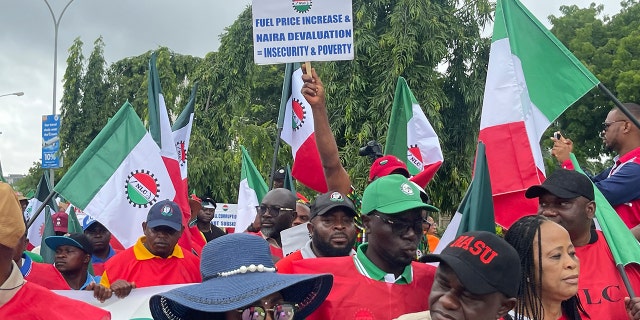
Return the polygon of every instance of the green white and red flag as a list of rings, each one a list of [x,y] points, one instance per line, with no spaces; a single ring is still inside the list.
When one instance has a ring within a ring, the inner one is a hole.
[[[253,162],[244,146],[241,146],[242,158],[241,174],[238,197],[238,204],[235,228],[235,232],[239,233],[244,232],[247,228],[255,219],[257,213],[256,206],[260,205],[261,201],[268,191],[267,185]]]
[[[39,181],[33,198],[29,200],[29,202],[23,214],[26,221],[29,221],[35,211],[40,207],[51,191],[51,186],[49,180],[49,172],[44,172]],[[29,241],[34,247],[41,246],[42,238],[45,226],[45,216],[44,212],[41,212],[28,229],[27,233]],[[47,204],[53,212],[57,212],[58,208],[54,199],[52,197]]]
[[[141,225],[146,219],[149,208],[159,200],[175,198],[175,191],[158,147],[131,105],[127,101],[94,139],[54,188],[55,191],[94,219],[102,224],[126,247],[132,246],[143,233]]]
[[[495,19],[483,104],[479,140],[485,143],[494,201],[496,223],[507,228],[519,218],[537,212],[537,200],[525,198],[524,193],[528,187],[539,184],[545,179],[543,158],[539,142],[544,132],[550,124],[571,105],[599,83],[595,76],[517,0],[497,0]]]
[[[303,84],[302,78],[302,71],[299,67],[291,75],[285,74],[285,83],[282,90],[290,89],[290,96],[286,104],[283,129],[281,133],[281,139],[291,146],[294,160],[292,170],[292,176],[301,183],[314,190],[323,193],[328,191],[323,169],[315,138],[314,123],[313,115],[310,104],[306,100],[301,92]],[[289,86],[286,85],[290,79]]]
[[[193,88],[188,102],[172,126],[172,134],[176,149],[180,168],[181,177],[183,181],[184,190],[188,191],[188,152],[195,113],[195,99],[198,85],[196,83]]]
[[[413,176],[410,180],[424,188],[433,177],[443,162],[443,155],[438,136],[424,113],[420,105],[408,86],[406,81],[403,77],[399,77],[397,83],[384,153],[394,155],[406,163],[409,173]]]
[[[193,249],[200,252],[205,243],[202,237],[196,227],[189,227],[189,222],[191,215],[187,191],[184,186],[180,168],[178,153],[176,149],[168,112],[165,102],[156,65],[157,58],[157,54],[155,51],[151,56],[149,64],[148,91],[148,96],[149,132],[160,148],[160,155],[161,155],[172,182],[175,192],[174,202],[178,204],[183,214],[182,221],[184,231],[179,241],[180,246],[188,250]]]

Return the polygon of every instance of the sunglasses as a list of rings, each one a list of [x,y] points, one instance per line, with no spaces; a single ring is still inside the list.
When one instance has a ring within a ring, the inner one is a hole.
[[[617,120],[615,121],[607,122],[603,122],[602,125],[603,131],[607,131],[609,127],[615,123],[620,122],[625,122],[628,120]]]
[[[243,309],[236,310],[242,314],[242,320],[266,320],[267,311],[271,313],[274,320],[292,320],[294,316],[297,309],[297,304],[283,303],[272,306],[274,307],[269,309],[260,306],[249,306]]]
[[[392,229],[392,232],[396,235],[401,236],[407,233],[411,229],[417,234],[422,234],[422,225],[427,219],[420,219],[413,221],[409,221],[393,220],[387,217],[376,214],[373,215],[377,217],[382,221],[390,225]]]
[[[276,217],[282,213],[285,212],[292,214],[296,213],[294,209],[288,208],[283,208],[276,206],[271,206],[261,205],[255,207],[257,211],[258,214],[262,215],[266,213],[267,211],[269,212],[271,216]]]

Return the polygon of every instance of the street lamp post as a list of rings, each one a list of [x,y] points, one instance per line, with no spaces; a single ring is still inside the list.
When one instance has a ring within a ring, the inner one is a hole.
[[[58,30],[61,19],[64,14],[69,6],[74,0],[70,0],[65,6],[59,16],[56,18],[51,6],[47,0],[44,0],[51,14],[54,24],[54,55],[53,78],[53,92],[52,111],[52,115],[56,116],[56,102],[57,72],[57,57],[58,35]],[[54,182],[54,169],[49,169],[50,177],[50,181],[53,186]]]
[[[12,93],[4,94],[0,95],[0,97],[15,95],[16,96],[23,96],[24,94],[24,92],[16,92]]]

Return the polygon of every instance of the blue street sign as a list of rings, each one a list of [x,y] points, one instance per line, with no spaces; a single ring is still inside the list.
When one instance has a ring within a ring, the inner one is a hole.
[[[51,169],[60,168],[62,165],[62,160],[59,156],[59,150],[60,146],[59,137],[59,131],[61,120],[60,115],[42,115],[42,169]]]

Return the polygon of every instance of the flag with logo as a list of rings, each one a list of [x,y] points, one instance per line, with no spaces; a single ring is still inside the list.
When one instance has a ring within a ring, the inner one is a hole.
[[[239,233],[244,232],[247,228],[255,219],[257,213],[256,206],[260,205],[262,199],[268,191],[267,185],[263,178],[258,171],[244,146],[241,146],[242,158],[241,174],[238,197],[238,204],[235,231]]]
[[[318,151],[315,137],[313,113],[311,107],[302,94],[301,91],[303,85],[301,68],[297,68],[292,74],[285,73],[285,78],[283,86],[283,97],[285,92],[290,92],[290,96],[285,106],[283,129],[281,135],[282,140],[291,146],[294,160],[292,171],[292,176],[301,183],[314,190],[323,193],[328,191],[320,156]],[[286,70],[294,70],[291,66]]]
[[[39,181],[36,190],[36,192],[33,198],[29,200],[27,207],[24,212],[25,220],[29,221],[33,215],[43,203],[43,202],[51,192],[51,186],[49,180],[49,172],[44,172]],[[43,210],[30,226],[27,234],[30,242],[34,247],[41,246],[41,241],[45,226],[45,215]],[[55,212],[59,209],[52,197],[46,204]]]
[[[420,105],[408,86],[406,81],[403,77],[399,77],[397,82],[385,148],[385,154],[391,154],[402,160],[407,166],[409,173],[413,176],[411,180],[424,188],[433,177],[443,162],[443,155],[438,137],[423,111]]]
[[[195,228],[189,227],[190,211],[187,190],[184,186],[181,170],[180,162],[172,129],[160,82],[159,74],[156,67],[157,55],[155,51],[151,56],[149,64],[148,89],[149,132],[160,148],[160,152],[175,191],[175,196],[172,200],[177,203],[182,212],[182,225],[186,228],[179,241],[180,246],[188,250],[193,248],[198,252],[200,252],[205,243],[200,234]]]
[[[544,179],[544,164],[539,142],[544,132],[550,124],[571,105],[599,83],[589,70],[517,0],[497,0],[495,19],[482,111],[479,139],[485,143],[494,201],[496,222],[504,227],[509,227],[517,218],[537,212],[537,200],[525,198],[524,193],[529,186],[540,184]]]
[[[184,190],[188,190],[188,180],[187,170],[188,152],[195,111],[195,99],[198,85],[197,83],[193,86],[189,101],[172,126],[173,139],[175,144],[180,168],[181,177],[183,181]]]
[[[87,214],[102,224],[126,247],[132,246],[143,233],[141,227],[151,206],[160,200],[175,198],[175,190],[157,145],[130,104],[126,102],[94,139],[56,186],[53,189]]]
[[[487,163],[485,147],[483,143],[479,141],[476,154],[474,174],[470,185],[458,209],[444,233],[438,245],[435,249],[434,253],[439,253],[452,241],[462,233],[470,231],[487,231],[495,234],[495,223],[493,201],[491,190],[491,184],[490,175]]]

